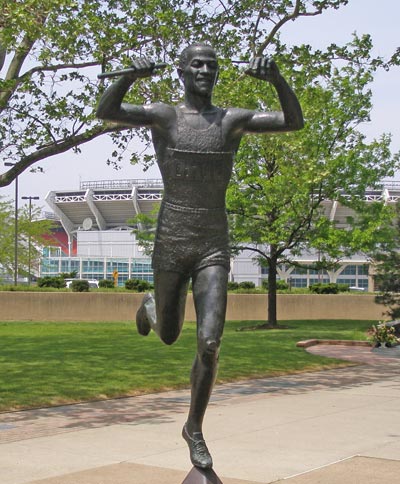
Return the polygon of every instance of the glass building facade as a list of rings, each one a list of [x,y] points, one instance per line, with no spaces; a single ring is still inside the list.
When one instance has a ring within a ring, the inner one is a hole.
[[[42,276],[56,276],[60,273],[68,273],[73,271],[77,271],[77,278],[83,279],[96,280],[108,279],[113,281],[114,273],[118,272],[118,286],[123,286],[126,280],[131,279],[140,279],[153,283],[153,272],[150,259],[121,258],[117,257],[67,257],[50,255],[42,257],[40,272]]]

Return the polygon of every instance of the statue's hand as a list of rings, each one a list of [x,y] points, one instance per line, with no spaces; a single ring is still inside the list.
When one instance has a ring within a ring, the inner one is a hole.
[[[246,70],[245,73],[250,76],[263,80],[270,82],[274,84],[278,81],[280,77],[280,73],[278,68],[275,62],[272,58],[264,57],[255,57],[250,61],[249,66]]]
[[[134,70],[130,75],[133,79],[151,77],[153,73],[156,63],[152,60],[143,56],[142,58],[134,59],[130,67],[134,69]]]

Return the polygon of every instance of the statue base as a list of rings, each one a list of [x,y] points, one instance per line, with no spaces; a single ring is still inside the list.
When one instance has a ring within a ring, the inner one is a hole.
[[[183,484],[223,484],[213,469],[202,469],[197,467],[193,467],[182,483]]]

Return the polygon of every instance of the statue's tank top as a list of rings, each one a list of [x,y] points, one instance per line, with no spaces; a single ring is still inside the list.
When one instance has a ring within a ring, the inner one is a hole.
[[[222,135],[222,119],[225,112],[217,107],[214,121],[205,129],[196,129],[189,126],[184,117],[184,108],[177,106],[177,133],[176,144],[174,148],[168,147],[166,150],[164,160],[159,164],[164,184],[164,201],[183,207],[202,208],[224,208],[226,190],[231,176],[234,153],[223,151],[225,142]]]

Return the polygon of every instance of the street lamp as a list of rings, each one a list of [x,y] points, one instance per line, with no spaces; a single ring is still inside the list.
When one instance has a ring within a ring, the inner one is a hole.
[[[15,224],[14,235],[14,285],[16,286],[18,283],[18,174],[15,178],[15,215],[14,220]],[[15,166],[15,163],[5,162],[4,165],[7,166]]]
[[[32,284],[31,283],[31,236],[29,231],[28,244],[28,285]],[[31,225],[32,217],[32,200],[39,200],[39,196],[22,196],[21,199],[24,200],[29,200],[29,222]]]

